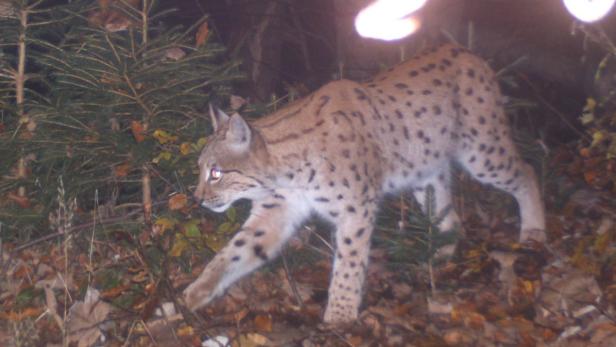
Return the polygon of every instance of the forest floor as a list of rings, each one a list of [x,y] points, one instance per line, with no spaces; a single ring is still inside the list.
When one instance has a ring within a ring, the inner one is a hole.
[[[321,323],[331,266],[326,238],[316,237],[321,234],[306,228],[287,246],[282,258],[242,280],[211,305],[192,314],[164,303],[174,300],[183,288],[195,278],[203,268],[193,255],[189,261],[200,265],[189,273],[183,271],[186,260],[176,254],[152,262],[147,249],[133,246],[133,240],[117,236],[100,241],[84,233],[77,235],[84,242],[45,242],[14,252],[16,244],[2,244],[0,287],[0,346],[91,346],[223,346],[228,342],[230,346],[590,346],[616,346],[616,188],[614,184],[616,161],[593,155],[591,151],[563,147],[551,155],[548,163],[549,175],[544,175],[549,240],[546,247],[527,248],[517,244],[516,210],[511,201],[500,205],[503,195],[490,196],[476,183],[465,181],[464,201],[460,201],[466,234],[453,259],[441,264],[411,259],[405,262],[393,257],[387,241],[392,232],[377,231],[369,265],[362,307],[358,321],[346,327],[331,328]],[[140,235],[138,244],[148,244],[148,235]],[[163,242],[157,248],[170,246]]]

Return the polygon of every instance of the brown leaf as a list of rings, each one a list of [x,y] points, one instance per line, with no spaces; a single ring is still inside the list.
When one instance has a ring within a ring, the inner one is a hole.
[[[23,208],[27,208],[30,207],[30,201],[27,196],[20,196],[14,192],[10,192],[9,194],[8,192],[8,198],[13,201],[18,205]]]
[[[196,47],[200,47],[201,46],[206,42],[209,35],[209,27],[207,22],[203,22],[200,26],[196,34],[196,39],[195,37],[196,43]]]
[[[466,332],[460,329],[453,329],[446,332],[443,337],[447,344],[451,346],[467,345],[472,341],[472,337]]]
[[[174,48],[170,48],[165,51],[165,57],[170,60],[177,61],[185,57],[186,56],[186,52],[180,48],[176,47],[172,47]]]
[[[18,312],[14,311],[4,312],[0,312],[0,318],[12,321],[20,321],[27,318],[33,318],[39,316],[44,311],[43,308],[36,308],[30,307]]]
[[[114,175],[117,177],[126,177],[128,174],[131,168],[129,163],[124,163],[114,167]]]
[[[104,291],[100,294],[101,298],[107,299],[111,299],[119,296],[125,292],[126,290],[130,288],[130,285],[118,285],[118,286],[108,289]]]
[[[132,121],[131,124],[131,130],[134,137],[137,143],[138,142],[139,143],[145,140],[145,136],[144,134],[145,130],[143,125],[141,122],[137,121]]]
[[[68,323],[69,341],[74,342],[78,342],[78,347],[86,347],[92,345],[98,341],[102,334],[99,326],[105,321],[111,309],[110,305],[100,300],[98,291],[92,288],[88,288],[84,301],[78,301],[73,304],[69,311],[69,319]]]
[[[354,336],[356,335],[349,337],[345,340],[352,346],[361,346],[363,342],[363,340],[361,336]]]
[[[591,184],[596,180],[597,176],[597,172],[595,171],[588,171],[584,172],[584,177],[585,181],[589,184]]]
[[[233,316],[234,320],[238,323],[242,321],[250,312],[248,309],[248,308],[245,307],[240,310],[234,313]]]
[[[254,323],[257,329],[264,332],[271,332],[272,330],[272,321],[270,316],[268,315],[257,315],[254,320]]]
[[[174,194],[168,201],[169,209],[172,210],[179,210],[183,208],[187,205],[188,199],[186,195],[187,194]]]

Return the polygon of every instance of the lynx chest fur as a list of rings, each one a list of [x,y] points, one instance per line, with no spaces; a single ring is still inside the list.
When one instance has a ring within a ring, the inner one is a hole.
[[[184,292],[185,302],[194,310],[221,294],[233,282],[275,256],[283,245],[307,217],[315,213],[336,225],[336,245],[328,303],[323,318],[328,323],[340,323],[354,320],[358,315],[373,226],[379,202],[385,193],[411,189],[419,203],[423,202],[426,186],[433,185],[437,209],[443,209],[451,204],[449,183],[451,162],[455,161],[479,181],[496,187],[513,195],[519,204],[521,223],[520,240],[544,241],[544,215],[536,179],[532,169],[522,161],[512,141],[498,86],[493,73],[484,61],[459,46],[445,45],[391,68],[365,84],[342,80],[329,83],[310,95],[277,112],[249,124],[238,113],[229,116],[219,110],[210,110],[215,131],[199,158],[200,176],[195,195],[204,207],[221,213],[237,200],[245,198],[253,201],[252,213],[235,237],[206,267],[202,274]],[[442,231],[454,227],[459,221],[455,211],[451,210],[439,227]]]

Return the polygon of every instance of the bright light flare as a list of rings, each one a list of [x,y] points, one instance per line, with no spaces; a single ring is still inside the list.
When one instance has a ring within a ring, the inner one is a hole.
[[[379,0],[360,11],[355,20],[355,26],[358,33],[363,37],[373,38],[390,41],[400,39],[411,34],[419,29],[420,23],[418,19],[409,16],[414,12],[424,6],[427,0]]]
[[[616,0],[563,0],[566,7],[572,15],[581,21],[586,22],[594,22],[604,17],[611,9],[616,1]]]

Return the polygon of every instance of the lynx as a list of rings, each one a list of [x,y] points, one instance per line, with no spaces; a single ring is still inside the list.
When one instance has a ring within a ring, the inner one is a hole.
[[[423,203],[427,185],[433,185],[437,209],[443,209],[451,204],[450,181],[450,163],[455,161],[476,179],[513,195],[519,206],[521,221],[520,241],[545,241],[543,207],[534,171],[521,158],[514,145],[495,76],[485,62],[462,47],[446,44],[393,67],[365,83],[342,80],[331,82],[311,94],[274,113],[249,123],[236,113],[230,116],[219,110],[209,108],[214,132],[199,157],[200,178],[194,194],[202,206],[221,213],[239,199],[250,199],[253,203],[250,216],[228,245],[217,254],[200,275],[184,292],[185,303],[192,309],[205,305],[238,279],[273,258],[306,218],[315,213],[336,226],[333,269],[324,321],[335,325],[357,319],[366,269],[368,264],[371,234],[379,202],[386,193],[412,190],[419,203]],[[459,223],[458,215],[450,208],[440,226],[440,230],[449,230]]]

